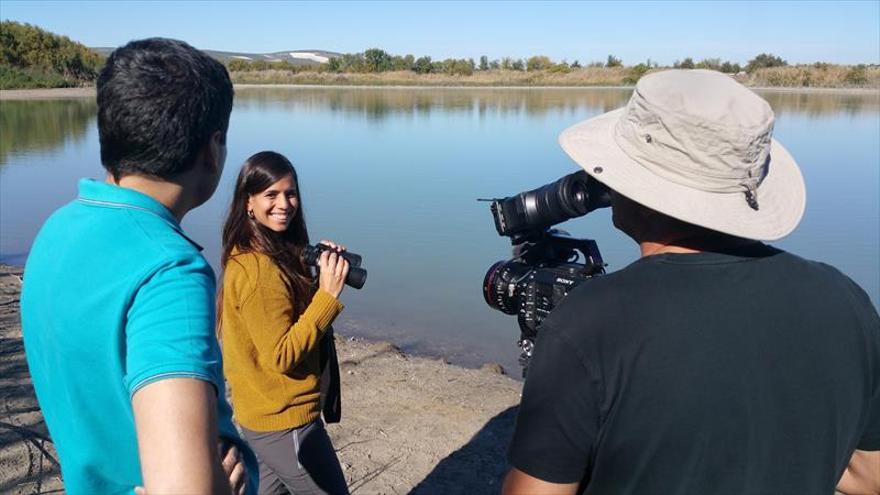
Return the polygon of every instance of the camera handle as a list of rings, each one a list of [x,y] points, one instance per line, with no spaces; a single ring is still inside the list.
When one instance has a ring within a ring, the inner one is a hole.
[[[533,353],[535,344],[533,339],[527,337],[523,337],[517,341],[517,345],[521,348],[521,353],[518,360],[522,370],[522,377],[526,378],[528,367],[528,365]]]
[[[544,232],[539,236],[513,243],[513,256],[528,264],[538,266],[542,261],[573,262],[572,258],[575,253],[580,253],[585,267],[584,271],[586,275],[604,274],[605,264],[596,242],[591,239],[583,239],[570,237],[566,232],[555,229],[551,229]]]

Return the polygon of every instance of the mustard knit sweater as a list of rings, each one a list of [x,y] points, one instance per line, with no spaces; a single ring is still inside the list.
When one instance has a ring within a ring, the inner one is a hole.
[[[241,425],[253,431],[274,431],[304,426],[320,416],[320,374],[319,343],[325,332],[343,307],[330,293],[319,289],[302,315],[296,315],[281,270],[266,254],[233,252],[224,272],[221,328],[224,371],[231,388],[234,415]]]

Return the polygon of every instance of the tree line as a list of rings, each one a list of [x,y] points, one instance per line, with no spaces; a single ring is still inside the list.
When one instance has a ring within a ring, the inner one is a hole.
[[[646,73],[661,66],[650,59],[626,67],[622,59],[612,54],[603,60],[596,60],[582,64],[578,59],[570,63],[566,60],[556,61],[545,55],[537,55],[526,58],[507,57],[492,59],[485,55],[476,60],[472,58],[448,58],[434,61],[431,56],[395,55],[379,48],[371,48],[362,52],[341,54],[331,58],[328,63],[297,65],[288,61],[274,62],[237,59],[224,61],[231,72],[240,73],[271,71],[282,73],[378,74],[388,72],[410,72],[421,75],[436,74],[451,76],[468,76],[496,71],[515,75],[516,73],[563,74],[590,68],[608,68],[618,81],[632,85]],[[93,84],[105,58],[81,44],[31,25],[3,20],[0,24],[0,89],[80,86]],[[675,61],[671,67],[684,69],[701,68],[733,74],[744,72],[753,74],[762,69],[776,70],[789,64],[780,57],[769,53],[762,53],[749,60],[745,66],[718,58],[706,58],[696,62],[691,56]],[[825,84],[862,86],[876,79],[876,69],[864,65],[842,66],[818,62],[809,66],[797,65],[795,71],[813,70],[818,71]],[[788,85],[792,76],[804,81],[817,79],[810,75],[774,74],[781,84]],[[832,72],[846,72],[840,77],[828,79],[826,75],[830,68]]]
[[[25,87],[67,87],[93,83],[104,61],[103,57],[81,44],[31,25],[10,21],[1,21],[0,26],[0,88]]]
[[[410,71],[421,74],[472,75],[477,72],[500,70],[533,72],[542,71],[565,73],[585,67],[623,68],[624,64],[621,58],[610,55],[603,61],[592,61],[583,66],[578,59],[570,63],[566,60],[556,61],[545,55],[538,55],[526,58],[512,58],[490,59],[484,55],[480,57],[478,62],[471,58],[449,58],[435,61],[429,56],[416,57],[412,55],[393,55],[380,48],[370,48],[363,52],[342,54],[331,58],[326,65],[295,65],[289,62],[250,61],[238,59],[228,62],[230,71],[254,71],[272,69],[286,70],[291,72],[314,71],[338,73],[378,73],[396,71]],[[779,57],[768,53],[761,53],[751,60],[745,66],[718,58],[709,58],[696,62],[690,57],[675,61],[672,67],[685,69],[702,68],[733,74],[745,71],[750,73],[760,68],[787,66],[787,62]],[[648,60],[630,67],[637,73],[660,67],[658,63]]]

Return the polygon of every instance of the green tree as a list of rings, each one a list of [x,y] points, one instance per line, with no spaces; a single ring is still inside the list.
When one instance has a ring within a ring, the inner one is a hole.
[[[464,75],[468,76],[473,74],[474,68],[473,60],[457,59],[446,59],[441,64],[442,68],[442,72],[452,75]]]
[[[750,73],[758,69],[775,67],[788,66],[787,62],[779,57],[771,54],[761,53],[747,63],[746,71]]]
[[[389,70],[400,71],[406,70],[410,70],[414,62],[414,57],[408,54],[402,57],[400,56],[392,56],[390,65]]]
[[[623,63],[621,59],[616,57],[612,55],[608,55],[607,62],[606,60],[605,67],[622,67]]]
[[[571,68],[573,69],[577,69],[581,68],[581,66],[578,60],[576,60],[571,64]]]
[[[372,48],[364,51],[364,60],[366,71],[375,73],[389,70],[393,67],[391,57],[388,53],[381,49],[376,48]]]
[[[489,61],[487,56],[485,55],[484,55],[480,57],[479,70],[481,71],[485,71],[489,70]]]
[[[675,61],[672,67],[679,69],[695,69],[696,65],[691,57],[687,57],[681,61]]]
[[[850,67],[844,77],[844,81],[850,85],[861,86],[867,84],[868,80],[867,67],[863,63],[855,66]]]
[[[528,71],[535,71],[546,70],[550,68],[554,65],[552,61],[549,57],[541,55],[537,55],[529,58],[526,63],[526,67]]]
[[[553,64],[548,70],[549,72],[554,73],[568,73],[572,70],[570,65],[564,60],[557,64]]]
[[[720,58],[707,58],[702,60],[698,63],[696,65],[697,68],[713,70],[720,72],[722,64]]]
[[[432,61],[430,56],[424,56],[415,60],[415,61],[412,67],[413,71],[419,74],[427,74],[433,72],[433,66]]]
[[[339,57],[331,57],[328,62],[327,67],[330,72],[337,72],[335,73],[341,72],[341,65]],[[232,70],[231,67],[230,65],[230,70]]]
[[[641,63],[637,65],[630,68],[626,76],[624,77],[623,82],[626,84],[633,85],[637,83],[639,79],[647,73],[651,67],[645,63]]]
[[[512,62],[511,69],[517,71],[524,71],[525,69],[525,64],[523,60],[521,59],[517,59]]]
[[[730,61],[726,61],[721,64],[720,71],[724,73],[733,74],[739,73],[742,69],[738,63],[731,63]]]
[[[366,71],[364,58],[363,54],[359,53],[352,54],[342,54],[336,57],[331,58],[327,66],[327,70],[339,73],[351,73],[364,72]],[[266,62],[258,61],[254,63],[266,64]]]

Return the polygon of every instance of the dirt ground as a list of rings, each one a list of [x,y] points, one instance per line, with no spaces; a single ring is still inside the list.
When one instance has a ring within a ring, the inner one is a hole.
[[[439,360],[405,355],[390,344],[337,336],[342,382],[343,414],[341,423],[328,426],[351,491],[360,494],[478,494],[498,492],[505,467],[505,451],[512,432],[522,383],[503,375],[492,365],[479,370],[459,368]],[[23,351],[18,303],[21,284],[21,269],[0,265],[0,493],[22,494],[61,493],[63,488],[57,456],[36,402]]]

